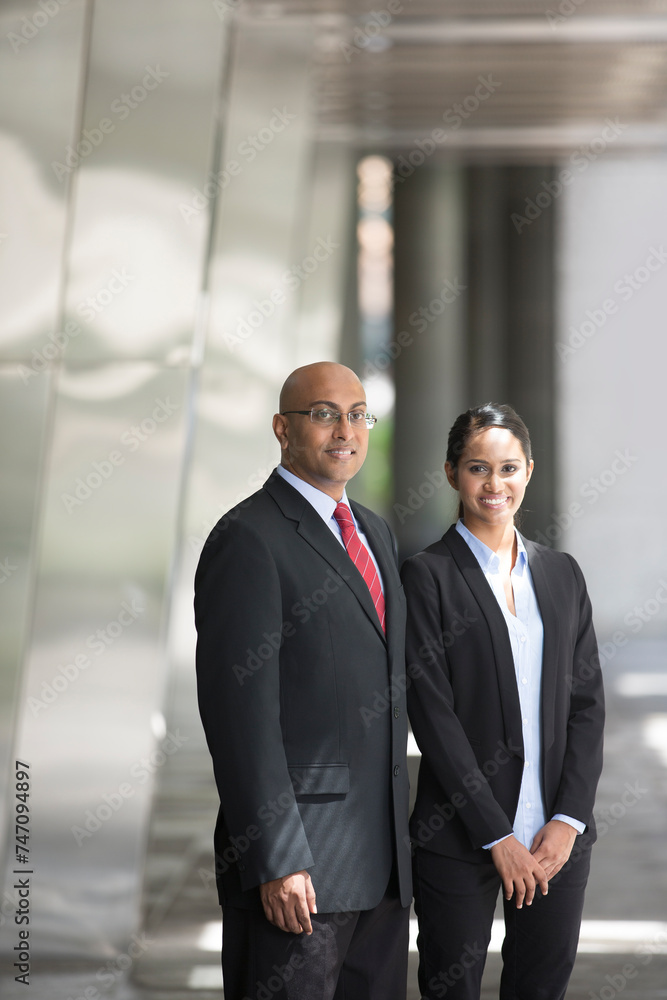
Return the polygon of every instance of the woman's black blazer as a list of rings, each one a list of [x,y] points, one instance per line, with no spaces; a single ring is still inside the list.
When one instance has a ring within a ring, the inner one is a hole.
[[[476,559],[453,525],[442,539],[403,563],[402,577],[408,603],[407,657],[409,717],[422,754],[416,800],[410,827],[412,841],[440,854],[476,862],[489,859],[481,847],[512,832],[524,765],[521,712],[510,641],[504,617]],[[544,627],[544,648],[541,690],[542,787],[546,820],[560,812],[587,823],[587,843],[595,841],[593,814],[595,792],[601,769],[604,710],[603,686],[590,603],[582,574],[574,558],[523,538]]]

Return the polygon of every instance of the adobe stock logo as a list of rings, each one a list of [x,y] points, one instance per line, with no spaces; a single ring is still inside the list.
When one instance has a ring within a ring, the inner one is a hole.
[[[141,422],[126,429],[120,436],[119,442],[126,449],[126,453],[116,448],[93,462],[88,471],[77,477],[69,492],[61,492],[61,499],[67,513],[71,515],[74,509],[80,507],[113,476],[117,468],[125,464],[126,454],[135,452],[159,430],[160,426],[170,419],[172,415],[180,410],[180,403],[174,403],[168,395],[165,399],[156,398],[153,410]]]
[[[631,271],[627,271],[613,283],[613,290],[617,297],[609,296],[592,309],[586,309],[585,318],[578,326],[570,325],[568,329],[569,335],[566,343],[556,342],[556,351],[561,361],[565,362],[601,330],[606,324],[610,316],[616,314],[621,306],[633,298],[636,293],[645,287],[655,273],[661,270],[667,262],[667,252],[662,244],[658,247],[651,246],[643,262]]]
[[[525,198],[524,215],[512,211],[510,218],[518,235],[524,228],[529,226],[562,195],[564,191],[578,176],[589,168],[629,126],[616,119],[605,118],[600,134],[581,145],[571,153],[566,162],[570,165],[559,171],[558,177],[550,181],[542,181],[541,186],[542,190],[536,192],[533,198]]]
[[[15,53],[19,53],[23,47],[29,43],[60,11],[62,6],[67,4],[70,0],[39,0],[38,9],[29,16],[23,16],[19,32],[9,32],[6,37]]]
[[[169,75],[168,71],[161,70],[159,65],[152,67],[147,65],[142,80],[136,83],[129,92],[123,92],[110,103],[110,113],[116,116],[116,122],[108,117],[102,117],[94,127],[84,128],[75,146],[70,144],[65,148],[63,161],[53,160],[50,165],[58,181],[62,181],[103,143],[106,137],[116,131],[117,123],[126,120],[132,112],[148,98],[151,92],[158,88]]]

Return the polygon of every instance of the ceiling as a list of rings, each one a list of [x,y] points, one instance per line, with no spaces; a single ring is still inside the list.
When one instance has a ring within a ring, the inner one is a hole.
[[[549,2],[474,0],[377,0],[373,3],[326,0],[286,0],[282,4],[247,0],[246,17],[310,19],[317,25],[313,59],[313,107],[321,138],[348,142],[358,146],[397,152],[434,139],[437,157],[545,159],[615,133],[608,143],[616,150],[664,150],[667,146],[667,0],[553,0]]]

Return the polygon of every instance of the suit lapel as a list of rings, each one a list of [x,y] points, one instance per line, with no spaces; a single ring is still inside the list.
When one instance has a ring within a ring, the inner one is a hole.
[[[464,579],[485,617],[490,633],[496,668],[507,741],[512,748],[522,747],[520,755],[523,760],[523,745],[521,711],[512,651],[507,626],[498,602],[481,569],[474,555],[465,541],[453,525],[442,538],[443,542],[449,549]],[[480,698],[485,695],[480,691]]]
[[[556,695],[557,666],[559,657],[560,630],[557,609],[550,585],[547,565],[549,553],[539,548],[532,542],[524,538],[530,570],[544,627],[544,641],[541,686],[541,718],[543,751],[547,751],[553,743],[555,735],[555,723],[554,718]]]
[[[326,561],[352,591],[381,637],[385,637],[367,585],[346,551],[316,511],[301,494],[275,472],[264,485],[285,516],[297,523],[296,529],[299,535]],[[383,547],[377,542],[377,535],[371,528],[369,522],[360,516],[357,506],[353,505],[355,515],[359,520],[372,546],[385,580],[387,579],[379,553]]]

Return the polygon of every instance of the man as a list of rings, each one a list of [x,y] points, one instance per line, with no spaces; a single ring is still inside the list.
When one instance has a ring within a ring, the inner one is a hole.
[[[347,499],[345,486],[363,464],[374,419],[368,414],[364,390],[354,371],[325,361],[295,370],[284,383],[272,428],[281,448],[281,464],[258,492],[226,514],[210,533],[194,581],[199,702],[221,801],[215,841],[219,896],[223,909],[223,974],[226,1000],[405,1000],[407,969],[408,906],[411,900],[404,662],[404,606],[392,535],[383,519]]]

